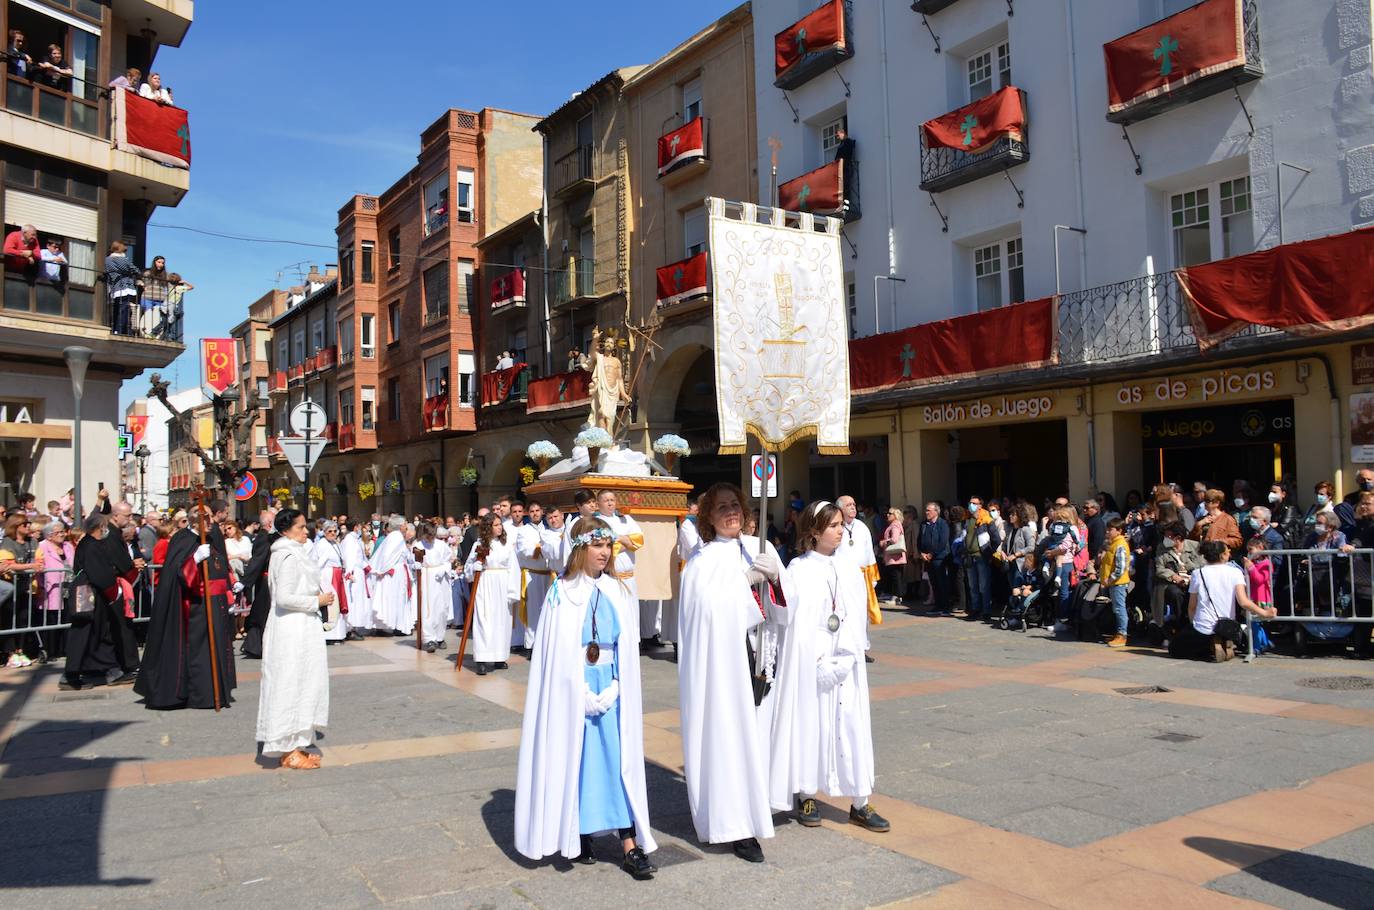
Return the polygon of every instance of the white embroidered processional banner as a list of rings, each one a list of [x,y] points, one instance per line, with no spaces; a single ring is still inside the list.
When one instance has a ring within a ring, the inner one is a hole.
[[[841,220],[801,213],[796,227],[786,226],[787,212],[768,208],[770,222],[758,223],[759,206],[708,198],[709,244],[712,273],[716,379],[720,454],[744,454],[750,433],[774,451],[814,434],[819,454],[848,454],[850,398],[847,319],[839,231]]]

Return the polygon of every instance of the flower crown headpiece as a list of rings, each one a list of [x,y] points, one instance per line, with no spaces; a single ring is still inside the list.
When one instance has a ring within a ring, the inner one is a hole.
[[[572,540],[572,548],[576,548],[588,545],[598,541],[614,541],[614,535],[609,529],[603,528],[598,528],[591,531],[577,535]]]

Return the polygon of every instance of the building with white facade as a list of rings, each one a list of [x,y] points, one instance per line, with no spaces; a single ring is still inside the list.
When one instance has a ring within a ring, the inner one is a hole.
[[[121,463],[122,498],[131,502],[139,512],[151,509],[166,510],[169,506],[170,448],[168,423],[172,416],[158,399],[140,398],[133,401],[127,406],[124,419],[125,425],[134,437],[134,450],[141,444],[150,451],[140,471],[139,459],[132,452]],[[206,397],[200,388],[192,388],[168,395],[169,401],[182,412],[187,412],[206,402]],[[141,434],[135,430],[141,424]]]

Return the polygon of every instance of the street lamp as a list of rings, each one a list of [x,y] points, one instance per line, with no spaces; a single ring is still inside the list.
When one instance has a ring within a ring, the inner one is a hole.
[[[134,452],[137,461],[139,474],[140,512],[146,514],[147,508],[145,486],[145,480],[146,464],[148,459],[152,454],[150,449],[144,444],[140,444]]]
[[[78,522],[84,517],[81,485],[82,459],[81,443],[82,431],[81,405],[87,368],[94,354],[92,349],[82,346],[67,346],[62,353],[70,374],[74,400],[73,445],[75,513]]]

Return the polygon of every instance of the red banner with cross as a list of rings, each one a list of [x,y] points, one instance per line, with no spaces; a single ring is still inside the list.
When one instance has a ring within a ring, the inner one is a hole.
[[[1246,63],[1242,0],[1204,0],[1196,5],[1103,45],[1110,113],[1117,113],[1135,104],[1167,93],[1195,81]]]
[[[657,149],[658,176],[662,177],[683,165],[706,157],[705,135],[706,131],[704,118],[698,116],[679,128],[659,137]]]
[[[527,395],[527,413],[537,413],[562,409],[585,404],[590,400],[590,372],[583,370],[568,371],[533,380],[529,383]]]
[[[441,394],[425,398],[423,406],[423,417],[426,430],[446,429],[448,422],[448,394]]]
[[[946,381],[1014,369],[1039,368],[1057,362],[1057,339],[1056,298],[1050,297],[911,327],[903,330],[850,341],[851,390],[855,393],[877,391],[905,384],[936,380]]]
[[[508,398],[518,376],[528,365],[520,363],[506,369],[496,370],[483,374],[481,378],[482,400],[482,405],[493,405],[505,402]]]
[[[236,353],[236,342],[234,338],[207,338],[201,340],[203,388],[207,396],[215,397],[221,394],[231,385],[237,383],[238,361]]]
[[[818,215],[841,215],[844,209],[844,160],[837,160],[784,183],[778,187],[779,208],[791,211],[807,212]]]
[[[657,296],[657,306],[662,307],[671,305],[709,293],[709,277],[708,254],[705,250],[695,255],[656,270]]]
[[[191,161],[191,146],[188,114],[186,110],[169,105],[163,105],[141,97],[135,92],[117,88],[114,92],[115,115],[114,142],[116,148],[146,157],[172,167],[189,169]]]
[[[847,46],[843,0],[831,0],[775,35],[775,76],[779,78],[809,55],[834,50],[844,50]]]
[[[926,148],[946,147],[970,153],[981,152],[1003,137],[1018,141],[1023,140],[1026,124],[1026,114],[1019,89],[1013,86],[1007,87],[923,124],[921,128]]]
[[[523,304],[526,298],[526,286],[524,272],[520,269],[513,269],[491,281],[491,295],[490,310],[495,311],[510,305]]]

